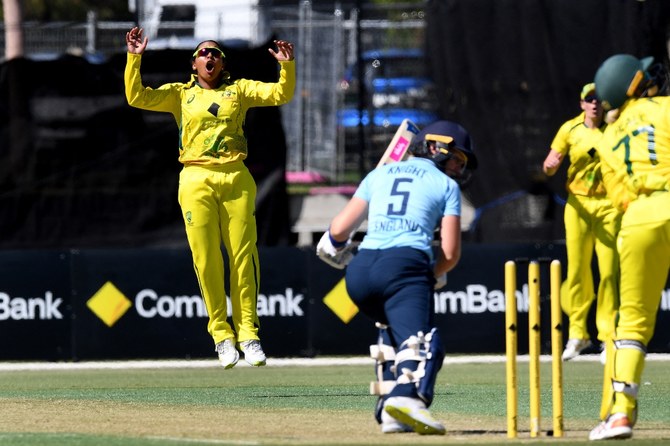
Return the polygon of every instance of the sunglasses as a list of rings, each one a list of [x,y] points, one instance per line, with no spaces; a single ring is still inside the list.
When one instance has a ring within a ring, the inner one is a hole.
[[[214,57],[226,58],[224,52],[218,48],[214,47],[205,47],[198,50],[196,50],[193,54],[193,58],[200,57],[205,57],[209,55],[211,55]]]
[[[583,100],[588,103],[591,103],[595,101],[597,103],[601,102],[600,101],[598,97],[594,95],[587,95]]]

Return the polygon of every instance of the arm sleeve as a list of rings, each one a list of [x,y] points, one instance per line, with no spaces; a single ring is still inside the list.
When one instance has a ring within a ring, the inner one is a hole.
[[[240,80],[239,84],[246,99],[249,107],[260,106],[276,106],[286,104],[293,98],[296,83],[295,64],[295,60],[280,62],[280,69],[278,82],[274,83],[270,83],[248,80]]]
[[[457,216],[461,216],[461,192],[459,186],[454,182],[453,186],[450,188],[450,192],[447,196],[446,205],[442,216],[449,216],[447,215]]]
[[[604,154],[599,149],[599,153],[601,161],[600,166],[601,170],[602,180],[608,195],[614,206],[621,211],[625,211],[630,201],[629,191],[626,186],[627,178],[625,167],[621,166],[617,169],[611,164],[614,159],[608,157],[609,154]]]
[[[370,185],[371,177],[375,171],[375,169],[365,176],[359,185],[353,196],[361,199],[369,203],[371,196]]]
[[[572,121],[568,121],[563,124],[559,129],[554,138],[550,146],[550,148],[559,153],[563,155],[567,154],[569,150],[569,144],[568,140],[570,132],[570,130],[573,126]]]
[[[124,73],[124,81],[126,97],[128,104],[134,107],[147,110],[172,113],[176,118],[179,113],[179,92],[174,86],[178,84],[166,84],[156,89],[143,86],[140,73],[141,55],[129,53],[127,53],[127,62]]]

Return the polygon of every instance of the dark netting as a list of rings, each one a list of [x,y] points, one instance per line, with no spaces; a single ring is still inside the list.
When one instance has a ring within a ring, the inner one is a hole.
[[[579,92],[585,83],[591,82],[600,63],[614,53],[628,53],[638,56],[652,55],[666,63],[670,2],[660,0],[635,1],[625,0],[435,0],[427,5],[427,50],[431,74],[437,84],[442,117],[462,123],[473,137],[479,161],[479,167],[466,193],[477,209],[478,218],[468,238],[473,241],[547,241],[564,239],[563,206],[566,165],[549,181],[543,176],[541,167],[555,133],[563,122],[579,114]]]

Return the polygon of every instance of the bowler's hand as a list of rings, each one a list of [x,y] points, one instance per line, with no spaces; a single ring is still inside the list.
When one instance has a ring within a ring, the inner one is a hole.
[[[268,49],[270,53],[274,56],[277,61],[289,61],[294,60],[294,48],[292,43],[282,40],[274,40],[274,42],[277,47],[277,51],[271,48]]]
[[[145,50],[147,46],[148,42],[148,37],[143,37],[143,29],[138,27],[133,27],[130,31],[126,33],[126,37],[127,51],[133,54],[142,54]]]

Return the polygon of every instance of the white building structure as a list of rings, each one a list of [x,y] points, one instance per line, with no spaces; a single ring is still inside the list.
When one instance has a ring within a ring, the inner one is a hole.
[[[263,0],[130,0],[129,7],[137,13],[140,24],[152,41],[152,47],[177,48],[191,48],[202,40],[213,39],[230,46],[252,47],[257,46],[267,41],[271,34],[271,26],[261,4]]]

